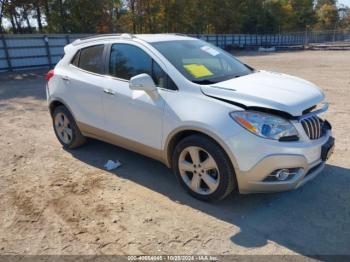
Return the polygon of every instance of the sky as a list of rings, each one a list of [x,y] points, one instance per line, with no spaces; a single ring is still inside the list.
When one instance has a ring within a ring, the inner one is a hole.
[[[343,4],[349,6],[350,6],[350,0],[338,0],[338,4]]]

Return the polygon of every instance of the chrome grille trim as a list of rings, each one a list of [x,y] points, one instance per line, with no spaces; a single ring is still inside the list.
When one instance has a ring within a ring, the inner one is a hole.
[[[319,137],[317,138],[321,137],[321,132],[322,134],[321,130],[322,132],[322,128],[320,124],[320,120],[317,116],[315,119],[315,123],[317,127],[317,130],[316,137]]]
[[[313,137],[312,139],[316,139],[314,138],[319,137],[317,136],[318,132],[317,123],[315,122],[317,122],[313,116],[310,120],[312,121],[312,124],[314,128]]]
[[[316,121],[315,118],[312,117],[310,120],[311,120],[313,128],[314,128],[314,132],[312,138],[312,139],[316,139],[314,138],[317,137],[317,128],[315,122]]]
[[[310,137],[311,132],[310,131],[309,125],[305,123],[307,122],[307,120],[303,120],[305,121],[302,121],[302,125],[308,137]]]
[[[319,139],[322,135],[323,122],[319,117],[315,116],[311,116],[311,117],[301,120],[301,123],[307,136],[312,140]]]
[[[312,117],[306,120],[310,123],[311,129],[312,130],[310,134],[310,139],[314,139],[315,135],[315,128],[313,124],[313,118]]]

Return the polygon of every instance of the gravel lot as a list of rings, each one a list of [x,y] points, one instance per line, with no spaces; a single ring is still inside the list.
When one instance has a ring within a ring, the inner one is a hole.
[[[85,147],[72,151],[63,150],[54,135],[46,104],[43,71],[0,74],[0,254],[301,254],[307,256],[318,254],[350,254],[350,102],[350,51],[305,51],[273,54],[239,53],[240,59],[256,68],[278,71],[302,77],[314,82],[324,90],[331,105],[327,117],[333,125],[336,142],[336,150],[323,173],[300,189],[286,193],[241,196],[234,194],[222,202],[213,204],[199,202],[186,194],[177,183],[171,171],[160,163],[126,150],[91,139]],[[122,167],[112,172],[104,170],[103,165],[109,159],[117,159],[124,163]]]

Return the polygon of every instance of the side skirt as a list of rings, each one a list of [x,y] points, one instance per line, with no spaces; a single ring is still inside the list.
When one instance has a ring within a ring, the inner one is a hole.
[[[126,149],[143,155],[159,161],[163,163],[169,167],[166,160],[166,152],[163,151],[131,140],[104,130],[90,126],[81,122],[76,122],[81,132],[84,136],[92,138],[106,142]]]

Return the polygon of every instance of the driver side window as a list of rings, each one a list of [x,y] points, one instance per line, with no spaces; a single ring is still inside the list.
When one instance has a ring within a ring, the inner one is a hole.
[[[144,73],[149,74],[153,79],[155,83],[158,87],[170,89],[175,90],[177,89],[174,82],[170,78],[152,58],[145,52],[141,49],[135,46],[128,44],[113,44],[111,48],[110,58],[109,63],[109,74],[112,76],[123,79],[128,80],[132,77]]]

